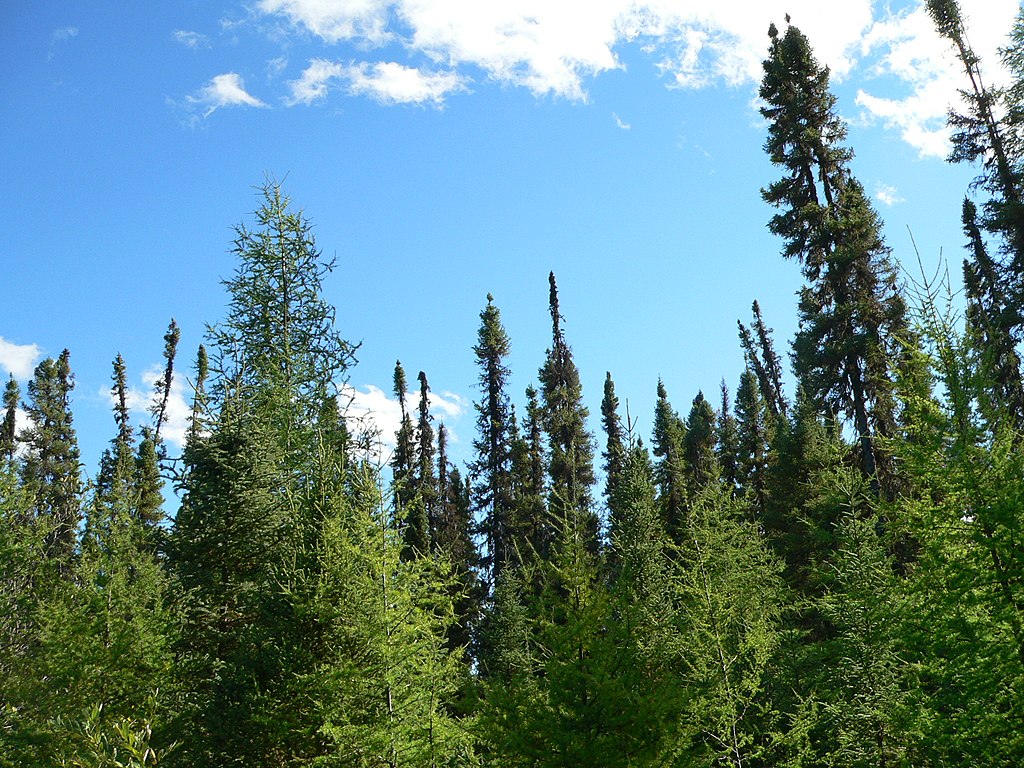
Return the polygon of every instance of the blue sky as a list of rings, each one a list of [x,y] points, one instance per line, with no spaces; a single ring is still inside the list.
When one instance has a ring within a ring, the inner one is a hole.
[[[77,380],[74,408],[88,474],[114,429],[106,393],[114,354],[125,355],[139,410],[171,316],[182,326],[178,416],[188,398],[188,368],[207,325],[220,319],[226,299],[219,281],[233,272],[232,231],[258,204],[255,188],[272,175],[313,222],[319,246],[339,263],[324,287],[344,335],[363,344],[350,379],[360,408],[373,408],[387,431],[395,408],[387,397],[395,359],[401,359],[411,380],[424,369],[437,396],[435,412],[455,435],[454,457],[469,459],[477,376],[471,350],[487,292],[493,293],[512,341],[512,394],[519,403],[549,344],[547,272],[556,272],[566,323],[592,414],[597,414],[606,370],[646,438],[659,376],[684,416],[698,388],[715,400],[722,377],[734,389],[743,365],[735,330],[757,297],[782,349],[794,333],[798,266],[782,261],[758,190],[777,176],[762,152],[765,130],[754,101],[768,24],[789,12],[833,71],[839,111],[849,121],[855,173],[873,195],[896,258],[917,272],[908,228],[930,267],[944,255],[957,273],[961,256],[960,204],[974,171],[945,164],[943,116],[961,81],[915,0],[885,2],[626,0],[298,0],[36,3],[14,1],[1,9],[0,146],[6,191],[0,219],[7,251],[0,316],[0,372],[26,380],[37,361],[69,347]],[[999,76],[994,55],[1019,7],[1016,0],[965,2],[973,41],[994,81]]]

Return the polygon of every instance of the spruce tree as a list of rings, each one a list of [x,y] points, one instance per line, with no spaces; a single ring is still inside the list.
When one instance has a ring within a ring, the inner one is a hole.
[[[658,380],[652,443],[654,456],[661,460],[655,464],[655,478],[658,489],[658,500],[666,530],[677,543],[684,527],[686,495],[684,445],[687,427],[669,403],[663,381]]]
[[[684,452],[686,480],[689,498],[694,498],[711,485],[719,481],[721,474],[721,470],[716,453],[716,413],[701,391],[693,401],[686,423],[686,431],[683,444]]]
[[[65,349],[57,360],[47,359],[38,365],[27,388],[29,400],[25,407],[31,424],[20,436],[27,449],[21,470],[23,483],[34,497],[34,513],[47,529],[45,537],[48,556],[69,567],[75,548],[76,532],[81,516],[81,482],[78,445],[70,405],[70,397],[74,382],[70,367],[70,353]]]
[[[416,450],[414,427],[407,405],[408,387],[405,373],[400,361],[396,361],[393,379],[393,391],[400,407],[400,425],[396,435],[396,446],[391,462],[393,489],[396,512],[400,518],[406,515],[415,494],[414,481],[415,448]]]
[[[760,111],[770,123],[765,147],[771,161],[782,169],[784,176],[761,191],[766,202],[782,210],[770,219],[769,229],[784,240],[783,256],[799,260],[806,283],[799,296],[800,325],[794,344],[794,368],[807,395],[825,411],[850,418],[859,440],[860,466],[867,477],[877,477],[881,450],[878,439],[895,435],[896,415],[892,378],[903,351],[900,345],[909,341],[904,303],[897,290],[895,272],[881,234],[881,221],[849,168],[853,152],[841,144],[846,135],[846,127],[835,111],[836,97],[829,91],[829,71],[815,61],[808,39],[792,25],[781,36],[773,24],[769,32],[771,43],[759,94],[766,104]]]
[[[4,416],[0,429],[0,456],[9,461],[13,461],[17,445],[17,410],[21,395],[19,386],[12,373],[7,381],[4,392],[3,401]]]
[[[738,460],[737,465],[737,481],[741,493],[748,498],[758,516],[763,515],[765,499],[765,486],[768,458],[769,434],[767,424],[767,409],[755,376],[748,368],[742,375],[736,396],[735,407],[737,430]]]
[[[488,293],[486,306],[481,312],[477,340],[473,350],[479,373],[477,383],[481,393],[480,400],[475,404],[477,436],[473,444],[475,455],[468,469],[475,478],[473,485],[474,510],[480,515],[486,550],[485,563],[492,586],[505,565],[516,559],[520,543],[514,540],[519,526],[515,518],[512,484],[512,440],[513,418],[506,388],[510,371],[506,359],[511,350],[510,340],[502,324],[499,310]]]
[[[983,169],[973,185],[987,190],[994,196],[985,203],[984,227],[999,237],[1008,257],[1007,285],[1015,299],[1014,306],[1018,306],[1024,271],[1024,176],[1021,167],[1020,130],[1022,124],[1019,95],[1024,81],[1024,39],[1022,21],[1019,15],[1010,44],[1003,52],[1003,58],[1016,84],[1006,91],[984,84],[980,58],[970,45],[960,5],[957,0],[927,0],[926,5],[939,34],[951,44],[967,78],[968,88],[960,91],[968,109],[964,113],[950,112],[949,122],[953,130],[950,162],[980,163]],[[1022,318],[1018,311],[1012,321],[1012,328],[1019,328]]]
[[[527,405],[521,431],[512,418],[513,434],[511,459],[514,518],[517,522],[518,532],[515,541],[515,557],[518,564],[530,563],[537,559],[546,559],[553,536],[551,521],[547,513],[546,497],[547,493],[546,457],[543,443],[542,426],[542,412],[536,390],[531,386],[526,389]]]
[[[593,466],[593,439],[585,426],[589,413],[582,401],[582,387],[571,349],[564,337],[555,276],[549,273],[549,309],[552,321],[552,342],[539,373],[544,406],[543,417],[550,449],[549,460],[549,508],[553,519],[567,522],[592,553],[598,551],[599,519],[593,508],[590,489],[595,481]]]
[[[615,388],[610,372],[607,372],[604,387],[604,394],[601,407],[602,415],[602,423],[606,438],[606,447],[602,455],[604,460],[604,468],[606,477],[605,494],[609,509],[613,508],[615,493],[615,488],[620,478],[625,457],[625,450],[623,438],[623,427],[618,414],[619,401],[615,393]]]
[[[754,300],[752,307],[754,317],[752,330],[739,321],[738,325],[741,344],[748,369],[755,373],[760,386],[762,396],[773,417],[777,418],[787,410],[787,404],[783,393],[781,360],[775,352],[772,337],[772,329],[767,327],[764,322],[758,301]]]
[[[411,499],[405,511],[404,544],[403,556],[408,559],[420,556],[429,556],[431,549],[431,530],[437,493],[434,463],[434,436],[429,409],[429,387],[425,373],[421,371],[418,375],[420,390],[416,436],[416,462],[410,484]]]
[[[724,379],[721,383],[721,409],[718,414],[716,434],[717,441],[716,452],[719,466],[722,472],[722,479],[727,488],[736,491],[738,487],[739,471],[739,446],[738,425],[731,408],[728,388]]]

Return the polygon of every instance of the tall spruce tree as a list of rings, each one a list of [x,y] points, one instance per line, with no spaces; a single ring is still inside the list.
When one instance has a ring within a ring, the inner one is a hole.
[[[400,424],[396,436],[396,446],[391,461],[395,510],[400,518],[404,518],[415,495],[415,454],[416,448],[414,427],[408,406],[408,386],[405,372],[400,361],[396,361],[393,378],[393,391],[398,402],[400,410]]]
[[[21,395],[20,388],[12,373],[6,383],[3,398],[3,406],[4,414],[2,424],[0,424],[0,456],[9,461],[13,461],[17,445],[17,411]]]
[[[625,446],[623,438],[623,427],[618,412],[619,400],[615,393],[615,388],[610,372],[607,372],[604,387],[604,394],[601,407],[602,415],[602,423],[606,438],[606,446],[602,456],[604,460],[604,469],[606,478],[605,487],[605,494],[609,509],[613,509],[615,496],[615,488],[620,479],[625,458]]]
[[[807,284],[801,289],[799,307],[800,325],[794,343],[794,367],[807,395],[825,411],[850,418],[859,440],[860,463],[865,476],[877,477],[881,448],[878,439],[893,435],[897,424],[892,379],[908,336],[904,303],[897,290],[895,272],[881,234],[881,221],[848,167],[854,153],[842,145],[847,129],[835,111],[836,97],[829,91],[829,70],[816,62],[807,38],[793,25],[780,35],[773,23],[769,31],[771,41],[759,95],[766,104],[760,111],[770,123],[765,147],[771,161],[783,170],[784,176],[761,191],[766,202],[781,210],[770,219],[769,229],[784,240],[783,256],[799,260]]]
[[[582,387],[571,349],[564,337],[556,282],[553,271],[549,276],[549,309],[552,321],[552,344],[547,353],[545,362],[539,372],[544,407],[543,416],[550,449],[549,460],[549,507],[552,517],[569,525],[583,541],[588,551],[596,552],[599,541],[599,518],[594,510],[590,490],[595,481],[593,465],[593,439],[586,426],[588,410],[582,401]]]
[[[481,393],[480,400],[475,404],[477,436],[473,444],[475,454],[469,468],[474,479],[473,488],[474,509],[480,516],[486,551],[485,563],[492,586],[506,564],[518,558],[517,550],[522,546],[515,539],[519,526],[515,518],[512,472],[512,441],[513,419],[506,384],[511,373],[506,360],[511,350],[510,339],[502,324],[499,308],[493,303],[493,295],[487,294],[487,306],[481,312],[476,344],[473,349],[478,371],[477,385]]]

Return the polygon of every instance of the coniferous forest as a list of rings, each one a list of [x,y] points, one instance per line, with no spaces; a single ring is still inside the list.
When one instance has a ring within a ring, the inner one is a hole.
[[[393,386],[403,418],[384,467],[369,448],[375,436],[349,418],[340,391],[358,351],[338,328],[320,287],[333,264],[321,255],[308,222],[273,181],[265,185],[254,222],[237,226],[228,306],[192,359],[184,361],[174,321],[164,337],[164,368],[147,424],[130,420],[124,360],[113,360],[111,440],[91,475],[82,470],[70,405],[74,381],[69,351],[39,364],[23,393],[12,377],[5,389],[0,437],[0,766],[360,766],[1015,766],[1024,763],[1024,391],[1019,350],[1024,326],[1024,14],[1003,54],[1014,83],[1004,90],[985,87],[955,0],[928,0],[933,22],[963,63],[965,110],[951,116],[954,162],[974,162],[980,176],[963,204],[963,302],[945,282],[901,281],[874,209],[851,169],[852,152],[824,69],[798,28],[770,29],[760,96],[776,178],[761,193],[774,212],[767,226],[804,275],[792,348],[781,347],[756,301],[738,330],[746,365],[731,389],[674,403],[657,381],[652,435],[640,435],[621,407],[609,372],[599,415],[588,413],[554,274],[549,275],[550,345],[527,392],[509,392],[509,339],[495,301],[488,295],[471,355],[478,366],[474,458],[461,468],[449,460],[447,429],[430,415],[428,376],[395,366]],[[184,450],[172,452],[162,433],[173,376],[186,374],[195,386]],[[31,417],[24,430],[14,424],[19,407]]]

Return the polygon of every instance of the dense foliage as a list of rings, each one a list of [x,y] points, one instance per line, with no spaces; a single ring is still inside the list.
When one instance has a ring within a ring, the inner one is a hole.
[[[770,129],[765,149],[781,175],[761,193],[778,210],[768,225],[805,274],[792,357],[797,387],[785,393],[782,362],[756,300],[751,325],[738,325],[747,368],[712,401],[698,392],[683,416],[657,381],[650,450],[621,415],[611,372],[606,377],[601,410],[602,440],[592,434],[553,273],[549,277],[552,341],[518,415],[509,389],[511,341],[488,294],[473,354],[479,370],[474,456],[466,468],[451,465],[446,428],[431,415],[427,375],[419,371],[416,404],[400,362],[393,378],[402,418],[388,466],[380,467],[339,395],[356,350],[336,329],[321,283],[334,264],[321,257],[308,223],[274,182],[266,184],[253,227],[238,226],[227,313],[197,353],[191,423],[181,456],[172,457],[162,435],[179,334],[172,321],[151,422],[137,429],[128,418],[125,362],[117,355],[112,375],[113,437],[93,478],[83,480],[71,409],[74,382],[69,352],[39,364],[24,393],[12,377],[5,388],[0,436],[0,766],[750,766],[1012,766],[1024,762],[1024,399],[1019,354],[1024,244],[1019,190],[1023,172],[1024,16],[1004,54],[1018,81],[1007,90],[986,91],[955,0],[933,0],[928,9],[965,64],[970,113],[951,118],[957,131],[952,160],[981,160],[980,186],[992,199],[964,206],[966,315],[961,324],[932,284],[901,290],[876,215],[855,177],[828,78],[798,28],[771,29],[761,94]],[[164,516],[161,487],[170,479],[181,502],[172,520]],[[19,408],[30,426],[16,429]]]

